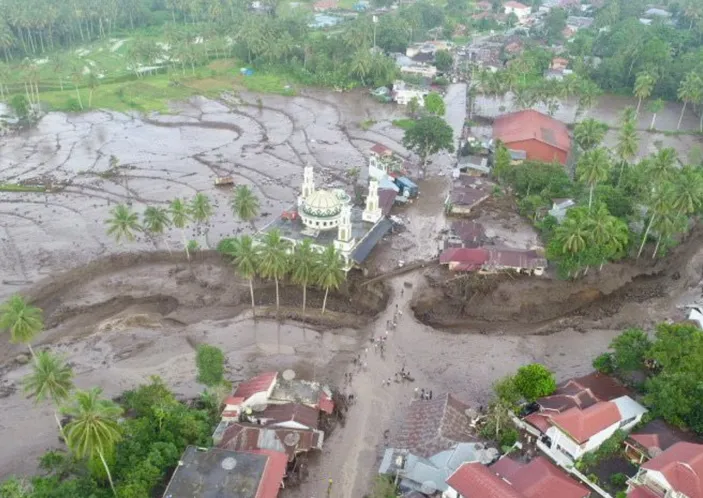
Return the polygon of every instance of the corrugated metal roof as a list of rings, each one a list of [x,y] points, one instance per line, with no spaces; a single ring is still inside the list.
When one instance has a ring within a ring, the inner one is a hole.
[[[356,263],[359,264],[363,263],[377,244],[392,228],[392,222],[387,219],[382,219],[367,235],[354,250],[351,255],[351,259]]]

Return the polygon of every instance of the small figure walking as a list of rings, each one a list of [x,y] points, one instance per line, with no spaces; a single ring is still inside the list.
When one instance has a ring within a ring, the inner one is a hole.
[[[433,394],[432,396],[432,390],[430,390],[429,393],[429,400],[433,400],[432,399]]]

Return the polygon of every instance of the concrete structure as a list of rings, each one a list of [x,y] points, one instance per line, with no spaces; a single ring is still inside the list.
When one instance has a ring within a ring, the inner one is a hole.
[[[547,266],[547,262],[545,258],[533,250],[529,250],[486,248],[479,247],[475,248],[469,247],[465,248],[452,248],[444,250],[440,255],[439,264],[446,264],[451,271],[476,271],[483,274],[491,274],[503,271],[514,271],[518,273],[542,276]]]
[[[414,65],[404,66],[400,68],[401,73],[417,76],[428,78],[432,78],[436,77],[438,71],[436,67],[426,64],[412,64]]]
[[[286,471],[287,459],[284,453],[269,450],[239,451],[232,451],[215,448],[205,449],[188,446],[182,455],[163,495],[164,498],[256,498],[277,498]]]
[[[567,213],[570,208],[576,205],[575,200],[568,198],[561,198],[557,199],[553,199],[552,202],[553,202],[552,207],[547,213],[557,219],[557,222],[561,223],[566,216]]]
[[[264,233],[274,228],[279,230],[283,239],[290,243],[291,249],[302,240],[309,239],[314,250],[322,253],[330,244],[339,251],[347,271],[355,264],[361,264],[381,238],[390,231],[392,224],[386,220],[383,211],[379,211],[380,202],[378,184],[372,179],[369,188],[369,195],[366,201],[367,210],[352,205],[351,198],[343,189],[321,189],[316,187],[313,168],[309,165],[304,168],[303,183],[296,207],[271,222],[257,237],[259,241]]]
[[[569,477],[561,470],[543,457],[534,458],[528,463],[523,463],[505,456],[489,467],[476,463],[464,463],[447,481],[449,488],[442,494],[442,498],[471,498],[475,497],[492,498],[584,498],[590,497],[590,490]]]
[[[659,455],[643,464],[638,472],[628,483],[628,498],[703,498],[703,445],[684,442],[678,442]]]
[[[552,395],[537,400],[539,411],[526,416],[524,420],[547,438],[546,452],[557,461],[571,463],[587,452],[595,450],[618,429],[628,431],[640,421],[647,410],[629,396],[629,391],[609,377],[596,373],[570,380],[558,386],[557,391]]]
[[[415,87],[407,84],[406,81],[398,80],[393,83],[393,89],[391,94],[393,101],[400,105],[408,105],[414,97],[417,101],[419,107],[424,107],[425,103],[424,98],[429,93],[427,89]]]
[[[504,13],[507,15],[514,13],[517,17],[520,22],[522,22],[530,15],[531,11],[530,7],[515,1],[510,0],[504,4]]]
[[[565,124],[551,117],[534,110],[525,110],[500,116],[494,121],[493,130],[493,140],[501,140],[508,149],[525,151],[527,159],[548,162],[558,162],[564,165],[567,163],[571,150],[571,141],[568,129]]]

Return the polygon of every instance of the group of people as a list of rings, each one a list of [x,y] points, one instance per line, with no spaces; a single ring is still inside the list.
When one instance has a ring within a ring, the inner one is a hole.
[[[415,399],[428,400],[432,400],[433,394],[432,390],[427,390],[423,388],[420,389],[416,388],[414,390],[415,395]]]

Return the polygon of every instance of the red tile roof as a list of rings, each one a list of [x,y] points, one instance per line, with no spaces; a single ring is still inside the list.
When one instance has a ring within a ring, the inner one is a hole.
[[[389,148],[384,145],[376,143],[372,146],[370,150],[375,153],[379,155],[392,155],[393,151]]]
[[[532,425],[544,433],[548,430],[551,425],[549,421],[548,417],[541,413],[533,413],[524,418],[524,421]]]
[[[508,146],[512,143],[533,140],[542,142],[568,153],[572,147],[568,129],[565,124],[551,117],[534,110],[524,110],[498,117],[494,122],[493,129],[493,137],[502,141]]]
[[[528,7],[518,2],[514,1],[509,1],[504,4],[506,6],[504,7],[509,7],[515,9],[524,9],[528,8]]]
[[[684,442],[680,442],[675,444],[658,456],[643,464],[641,468],[661,472],[673,489],[685,495],[689,498],[703,498],[703,445]]]
[[[262,454],[268,457],[265,468],[256,493],[255,498],[277,498],[283,479],[285,475],[288,461],[285,454],[277,451],[267,450],[254,450],[249,453]]]
[[[321,389],[319,397],[318,406],[320,410],[328,414],[332,414],[334,409],[334,403],[330,397]]]
[[[483,248],[454,248],[452,249],[447,249],[440,254],[440,264],[446,264],[453,262],[467,264],[480,268],[485,263],[488,261],[489,255],[488,251]]]
[[[338,4],[336,0],[320,0],[313,5],[314,9],[321,10],[328,10],[337,8]]]
[[[490,467],[491,470],[511,483],[514,488],[520,491],[525,498],[541,498],[548,497],[571,498],[584,498],[589,496],[590,490],[572,479],[545,458],[540,456],[533,459],[527,464],[522,464],[507,457],[503,458]]]
[[[547,260],[533,251],[513,249],[491,249],[489,252],[489,259],[486,266],[492,266],[498,268],[518,268],[531,269],[547,266]]]
[[[586,408],[600,401],[609,401],[629,394],[628,390],[611,377],[595,372],[584,376],[570,379],[558,385],[554,394],[537,400],[537,402],[543,409],[561,412],[573,407]]]
[[[557,426],[573,438],[579,443],[583,443],[601,431],[620,421],[621,415],[616,404],[612,402],[600,402],[583,410],[575,407],[550,417],[553,424]]]
[[[319,424],[319,410],[315,408],[306,405],[295,403],[288,403],[284,404],[269,404],[262,412],[257,412],[252,414],[254,418],[268,419],[265,425],[277,423],[296,422],[306,427],[313,429],[317,429]]]
[[[234,398],[241,398],[241,402],[245,401],[255,394],[261,392],[267,391],[275,384],[277,376],[277,372],[267,372],[240,383],[232,396],[231,396],[225,400],[225,404],[239,404],[229,402],[234,400]]]
[[[634,488],[627,494],[627,498],[661,498],[657,494],[642,486],[638,486]]]
[[[476,440],[470,433],[469,420],[465,413],[469,406],[461,402],[449,394],[437,396],[432,400],[415,400],[411,402],[401,428],[393,444],[395,448],[408,450],[412,453],[422,457],[429,458],[437,453],[448,449],[459,442],[471,442]]]
[[[474,496],[484,498],[523,498],[525,497],[508,483],[500,478],[493,472],[483,465],[477,462],[465,463],[458,468],[447,480],[447,484],[457,491],[463,496],[470,497]]]
[[[655,419],[630,434],[628,439],[631,443],[635,443],[641,448],[646,451],[653,447],[663,452],[676,443],[683,441],[693,442],[695,440],[694,436],[674,427],[659,419]]]

